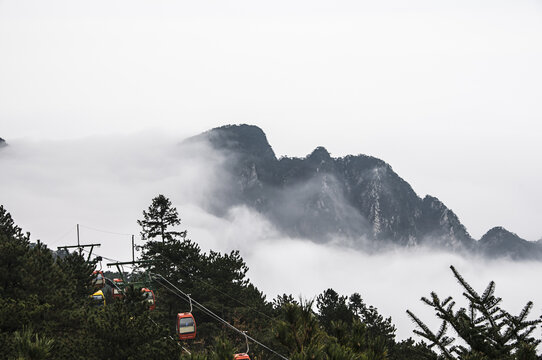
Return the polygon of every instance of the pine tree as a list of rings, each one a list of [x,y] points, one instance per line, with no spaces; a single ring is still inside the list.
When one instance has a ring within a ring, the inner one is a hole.
[[[437,347],[445,359],[488,359],[511,360],[520,359],[524,360],[537,359],[536,348],[540,341],[532,337],[533,332],[542,320],[528,320],[527,318],[533,305],[532,301],[527,303],[518,316],[514,316],[500,307],[501,298],[495,296],[495,284],[492,280],[483,293],[479,294],[472,288],[453,266],[450,267],[455,277],[464,290],[464,295],[468,302],[468,306],[455,311],[454,308],[456,304],[452,297],[441,300],[436,293],[432,292],[430,298],[423,297],[421,300],[436,311],[437,316],[442,320],[442,324],[437,332],[433,331],[408,309],[407,313],[419,329],[413,331],[430,342],[430,347]],[[450,326],[467,345],[453,345],[455,338],[447,335]]]
[[[327,289],[316,298],[316,303],[319,314],[319,321],[329,333],[332,321],[342,321],[349,325],[351,325],[354,319],[354,315],[347,305],[347,296],[341,296],[332,289]]]
[[[14,224],[14,221],[9,212],[0,204],[0,236],[7,238],[16,239],[22,242],[28,243],[30,235],[29,233],[24,234],[21,228]]]
[[[254,335],[263,333],[271,338],[272,332],[265,326],[265,315],[270,316],[272,308],[265,300],[265,295],[250,283],[246,276],[248,269],[238,250],[223,254],[212,250],[207,254],[203,253],[198,244],[187,237],[187,231],[176,232],[165,241],[160,241],[160,234],[153,237],[147,236],[148,240],[144,246],[141,260],[150,261],[145,265],[148,274],[153,274],[156,295],[158,299],[156,309],[153,313],[158,321],[173,325],[176,314],[189,311],[190,307],[189,302],[184,297],[170,291],[171,287],[164,279],[179,287],[184,293],[191,294],[192,298],[241,330],[245,330]],[[225,329],[211,316],[194,305],[192,312],[197,321],[198,343],[191,348],[194,353],[205,348],[218,336],[227,336],[232,343],[244,342],[244,338],[238,338],[237,334],[231,333],[223,334]],[[257,309],[263,316],[254,317],[253,309]],[[255,346],[253,353],[260,350]],[[149,217],[150,211],[144,213]],[[176,215],[178,210],[172,209]]]
[[[18,356],[17,360],[45,360],[50,358],[54,343],[54,340],[41,336],[33,332],[32,328],[28,327],[23,327],[22,331],[16,331],[14,334],[14,340]]]
[[[310,356],[310,358],[323,357],[325,345],[328,341],[328,337],[319,324],[317,316],[312,309],[313,301],[305,301],[301,298],[299,302],[292,303],[286,302],[280,310],[282,319],[275,325],[275,333],[278,340],[289,352],[292,359],[303,359]]]
[[[161,237],[162,242],[169,241],[177,237],[186,237],[186,232],[180,232],[168,230],[168,228],[178,225],[181,223],[177,210],[172,204],[168,198],[161,194],[151,200],[152,202],[147,211],[143,211],[144,219],[136,221],[142,228],[141,234],[144,239],[151,240],[159,236]]]

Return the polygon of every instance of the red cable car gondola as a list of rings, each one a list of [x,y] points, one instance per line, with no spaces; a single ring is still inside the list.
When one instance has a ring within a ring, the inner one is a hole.
[[[193,339],[196,337],[196,323],[194,318],[191,312],[185,313],[179,313],[177,316],[177,322],[176,326],[178,335],[180,340],[184,340]]]
[[[177,318],[176,327],[177,333],[179,337],[179,340],[183,340],[194,339],[196,336],[196,322],[194,317],[192,314],[192,302],[189,293],[188,297],[190,304],[190,311],[183,313],[178,313]]]
[[[115,279],[114,277],[113,282],[115,286],[112,287],[112,294],[114,299],[121,299],[124,297],[123,288],[124,284],[122,279],[116,278]]]
[[[248,354],[246,353],[239,353],[234,355],[234,360],[250,360],[250,358]]]
[[[247,349],[245,353],[240,353],[234,354],[234,360],[250,360],[250,358],[248,354],[249,350],[248,337],[246,331],[242,331],[245,336],[246,343],[247,347]]]
[[[147,288],[141,288],[141,292],[145,293],[144,294],[145,300],[149,305],[149,310],[154,310],[156,307],[156,301],[155,296],[153,291]]]
[[[94,272],[93,270],[94,281],[93,279],[93,284],[95,288],[103,288],[105,285],[105,277],[102,270],[96,270]]]

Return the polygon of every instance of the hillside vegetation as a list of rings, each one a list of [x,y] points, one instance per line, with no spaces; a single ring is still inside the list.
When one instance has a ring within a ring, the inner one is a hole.
[[[427,303],[435,308],[445,324],[449,324],[468,345],[453,348],[444,326],[435,334],[413,314],[409,313],[418,327],[418,333],[429,342],[397,341],[392,320],[381,315],[375,307],[366,304],[358,292],[346,297],[329,288],[313,300],[296,299],[286,294],[269,301],[246,276],[248,268],[238,251],[203,253],[197,243],[189,239],[187,232],[172,229],[181,223],[177,211],[166,197],[159,195],[143,214],[143,219],[138,221],[146,241],[141,258],[145,266],[127,274],[121,297],[112,298],[111,278],[103,289],[106,305],[90,296],[97,290],[93,271],[100,267],[97,259],[90,262],[78,253],[64,254],[55,253],[41,243],[31,244],[30,235],[17,226],[8,212],[0,205],[0,347],[3,359],[232,359],[234,354],[248,351],[251,359],[392,359],[536,359],[536,347],[539,342],[530,335],[540,322],[527,320],[532,304],[528,304],[520,316],[514,317],[498,307],[500,299],[493,296],[494,284],[481,295],[468,291],[471,308],[454,311],[451,298],[441,302],[435,293]],[[188,293],[193,303],[192,313],[197,323],[196,339],[179,341],[176,331],[176,315],[190,311]],[[152,289],[156,297],[156,308],[151,311],[140,290],[141,286]]]

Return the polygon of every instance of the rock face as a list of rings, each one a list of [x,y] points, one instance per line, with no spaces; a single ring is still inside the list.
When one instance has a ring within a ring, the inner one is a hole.
[[[243,204],[261,212],[280,229],[291,236],[299,236],[322,242],[338,237],[347,239],[355,245],[374,248],[391,245],[412,246],[422,245],[455,251],[477,252],[495,256],[523,257],[529,253],[523,250],[534,244],[518,238],[500,242],[494,236],[484,237],[480,242],[474,241],[456,215],[435,197],[427,196],[422,199],[414,192],[410,185],[394,172],[390,165],[379,159],[369,156],[361,155],[333,158],[324,147],[318,147],[305,158],[284,157],[277,159],[262,130],[256,126],[246,125],[232,125],[214,129],[192,138],[187,141],[208,141],[212,147],[227,157],[228,178],[233,182],[228,196],[221,194],[221,199],[228,199],[214,210],[223,211],[232,206]]]

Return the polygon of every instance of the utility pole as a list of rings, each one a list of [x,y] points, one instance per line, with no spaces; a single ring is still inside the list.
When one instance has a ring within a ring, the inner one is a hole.
[[[107,263],[106,265],[109,267],[114,266],[116,267],[119,274],[121,274],[122,279],[126,285],[127,281],[124,275],[124,272],[122,268],[122,265],[144,265],[154,263],[154,260],[135,260],[135,250],[140,248],[138,247],[140,246],[135,245],[135,236],[133,235],[131,236],[132,248],[132,261],[125,262],[121,262]]]
[[[82,252],[82,248],[80,246],[80,241],[79,228],[79,224],[77,224],[77,241],[79,249],[79,254],[80,256]]]
[[[63,249],[67,252],[69,248],[78,248],[79,252],[79,255],[82,256],[83,247],[84,248],[89,247],[91,248],[89,252],[89,254],[87,258],[87,261],[89,261],[94,247],[99,247],[102,245],[98,243],[88,244],[80,244],[80,236],[79,225],[78,223],[76,227],[77,229],[77,245],[60,246],[56,248],[59,250]]]

